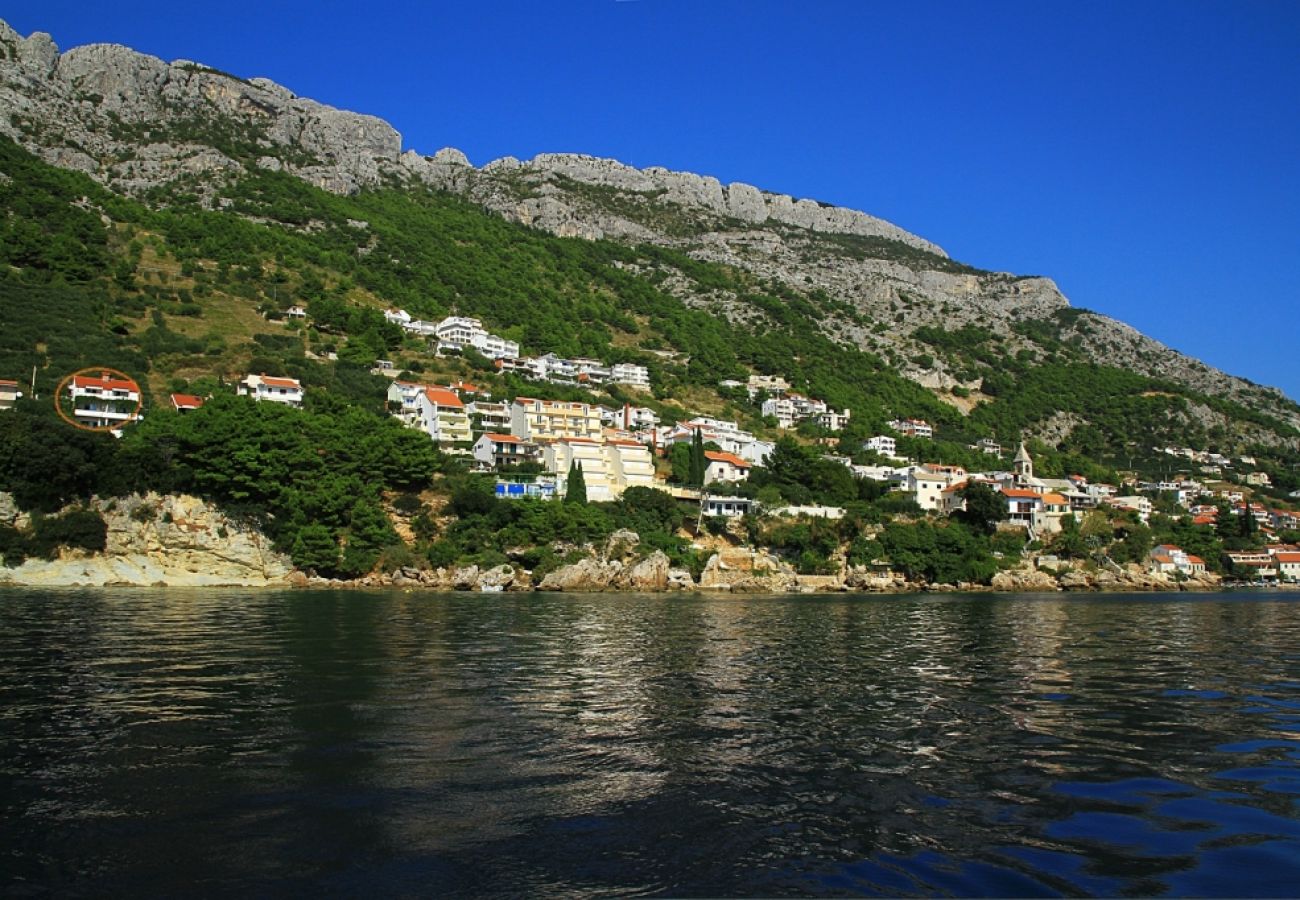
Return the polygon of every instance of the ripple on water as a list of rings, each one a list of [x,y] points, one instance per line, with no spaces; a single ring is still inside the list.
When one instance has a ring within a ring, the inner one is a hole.
[[[893,895],[1286,894],[1300,881],[1300,739],[1287,739],[1300,724],[1300,603],[1288,600],[1013,597],[672,598],[169,591],[22,591],[0,590],[0,804],[7,841],[7,886],[76,893],[302,892],[608,896],[860,893]]]

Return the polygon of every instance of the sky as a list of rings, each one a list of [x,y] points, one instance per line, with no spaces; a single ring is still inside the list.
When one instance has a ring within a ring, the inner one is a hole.
[[[457,0],[342,2],[81,2],[17,0],[0,6],[0,16],[19,32],[48,31],[62,50],[86,43],[115,41],[169,60],[186,58],[245,77],[264,76],[323,103],[383,117],[403,134],[404,148],[428,154],[453,145],[477,166],[506,155],[527,159],[540,152],[575,152],[699,173],[869,212],[935,242],[956,259],[985,269],[1051,276],[1074,305],[1111,315],[1182,352],[1300,399],[1300,4],[1292,0],[1155,0],[1081,3],[829,0]]]

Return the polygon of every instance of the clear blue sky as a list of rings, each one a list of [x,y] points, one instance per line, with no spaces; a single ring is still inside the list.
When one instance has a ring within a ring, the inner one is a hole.
[[[402,133],[406,147],[425,153],[455,145],[479,165],[501,156],[568,150],[691,171],[865,210],[937,242],[960,260],[986,268],[1052,276],[1075,305],[1107,313],[1184,352],[1300,399],[1300,4],[1293,0],[1056,3],[710,0],[464,0],[460,2],[138,2],[100,3],[17,0],[0,12],[18,32],[49,31],[62,50],[88,42],[119,42],[167,59],[188,58],[246,77],[265,75],[306,97],[386,118]]]

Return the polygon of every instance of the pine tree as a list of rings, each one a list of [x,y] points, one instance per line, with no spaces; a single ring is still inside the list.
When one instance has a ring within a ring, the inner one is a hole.
[[[564,503],[581,504],[587,504],[587,494],[585,480],[581,466],[577,461],[573,461],[568,472],[564,499]]]
[[[701,429],[695,428],[693,435],[688,475],[688,484],[697,487],[703,486],[707,467],[707,460],[705,456],[704,446]]]

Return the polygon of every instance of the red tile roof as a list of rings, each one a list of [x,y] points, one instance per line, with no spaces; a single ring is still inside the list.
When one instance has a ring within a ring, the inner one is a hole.
[[[426,397],[433,403],[439,406],[451,408],[458,408],[463,409],[463,404],[460,398],[452,391],[444,388],[428,387],[424,389]]]
[[[1275,555],[1277,562],[1291,564],[1300,563],[1300,552],[1280,552]]]
[[[751,463],[731,453],[714,451],[705,451],[706,458],[711,461],[728,463],[739,468],[747,468],[751,467]]]
[[[1042,495],[1032,490],[1015,488],[1010,488],[1002,487],[1000,493],[1009,498],[1032,499],[1042,499]]]
[[[297,379],[263,375],[258,376],[263,384],[273,387],[291,388],[301,390],[301,384]]]
[[[486,433],[481,436],[493,442],[502,443],[521,444],[526,442],[523,439],[510,434]]]
[[[115,378],[104,372],[100,377],[77,376],[73,377],[73,385],[78,388],[97,388],[111,390],[122,390],[139,393],[140,388],[134,380]]]
[[[178,410],[182,408],[196,409],[202,406],[204,402],[203,398],[193,395],[178,393],[172,393],[171,398],[173,406]]]

